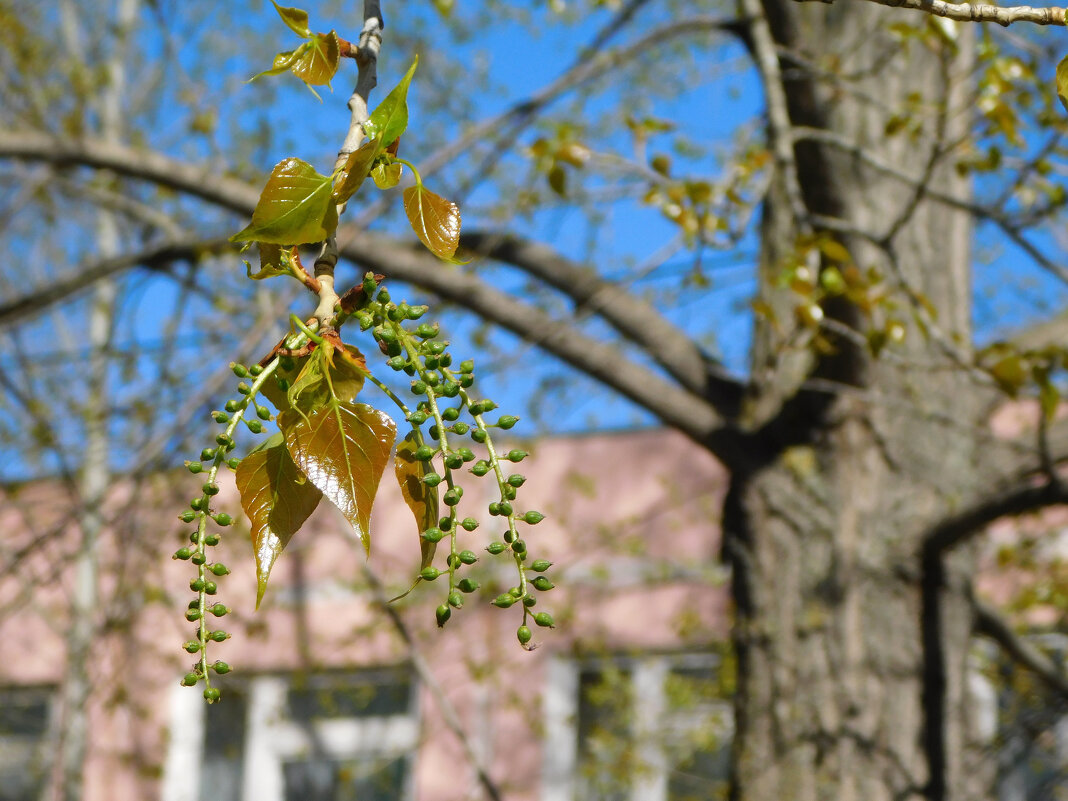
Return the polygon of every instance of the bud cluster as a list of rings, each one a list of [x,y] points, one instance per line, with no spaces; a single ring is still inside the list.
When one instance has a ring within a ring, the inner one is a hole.
[[[526,477],[511,470],[529,454],[517,448],[500,454],[492,439],[493,430],[511,430],[519,420],[514,415],[491,416],[498,407],[491,399],[473,399],[474,363],[469,359],[454,365],[448,342],[440,339],[438,326],[422,322],[410,327],[405,324],[420,320],[427,307],[393,303],[386,288],[376,286],[373,274],[366,275],[362,286],[368,300],[354,315],[363,331],[370,330],[391,369],[409,376],[414,405],[388,392],[404,413],[418,445],[414,457],[428,466],[422,481],[429,491],[436,493],[446,510],[436,524],[421,532],[421,537],[432,546],[447,539],[449,548],[444,567],[426,566],[420,573],[421,580],[432,581],[448,575],[445,602],[435,609],[436,624],[444,626],[454,610],[464,606],[465,596],[479,589],[479,582],[463,573],[479,559],[471,550],[462,549],[460,532],[473,532],[480,524],[475,518],[459,516],[464,490],[461,480],[463,470],[479,478],[492,475],[498,498],[488,504],[487,513],[502,520],[504,531],[486,550],[492,555],[510,554],[517,569],[517,584],[492,602],[502,609],[518,604],[523,608],[523,621],[516,634],[521,644],[528,648],[532,637],[528,622],[552,628],[553,618],[548,612],[533,613],[537,592],[549,591],[555,585],[543,574],[530,579],[528,573],[541,573],[551,565],[545,560],[532,560],[518,525],[534,526],[545,517],[537,510],[520,511],[517,499]],[[486,453],[480,458],[470,444]]]
[[[229,638],[230,634],[214,625],[215,620],[228,614],[230,609],[215,598],[218,591],[217,579],[229,574],[229,568],[221,562],[209,560],[208,548],[220,544],[220,533],[209,530],[208,520],[223,530],[234,522],[229,513],[213,511],[212,500],[220,491],[216,481],[220,468],[224,465],[235,470],[241,460],[230,455],[235,448],[234,435],[241,422],[254,434],[263,432],[262,421],[271,420],[270,410],[255,401],[256,394],[273,369],[274,363],[266,370],[258,365],[247,367],[234,363],[230,367],[238,378],[253,380],[251,386],[243,380],[238,386],[239,397],[225,402],[224,411],[212,411],[212,418],[224,427],[212,446],[202,450],[199,461],[186,461],[188,472],[205,477],[200,494],[191,499],[188,509],[178,515],[183,523],[197,525],[189,535],[190,545],[179,548],[173,555],[174,559],[188,561],[197,568],[189,587],[197,595],[189,603],[185,615],[188,621],[195,624],[193,638],[183,644],[183,650],[199,657],[180,683],[186,686],[196,686],[202,679],[205,684],[204,697],[211,704],[220,698],[220,689],[211,686],[211,672],[221,675],[229,672],[231,668],[227,663],[217,660],[208,664],[208,643],[219,643]],[[246,419],[245,414],[251,408],[257,417]]]

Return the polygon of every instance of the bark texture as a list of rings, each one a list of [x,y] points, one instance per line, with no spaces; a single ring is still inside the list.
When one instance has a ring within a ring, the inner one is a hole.
[[[830,353],[804,346],[804,330],[788,326],[797,298],[774,285],[793,255],[799,229],[780,179],[775,181],[765,208],[762,261],[763,299],[776,311],[779,325],[757,324],[752,390],[730,460],[734,480],[724,513],[738,615],[735,638],[739,661],[734,798],[864,801],[967,798],[965,659],[972,624],[963,592],[971,558],[962,550],[949,559],[924,545],[925,531],[974,491],[977,480],[974,435],[968,429],[980,412],[978,390],[953,361],[970,343],[969,222],[966,215],[875,173],[844,151],[809,142],[795,147],[799,183],[816,232],[823,217],[842,222],[835,238],[847,245],[859,268],[876,267],[904,300],[899,315],[910,329],[903,360],[871,358],[867,350],[839,337]],[[955,45],[932,35],[904,44],[886,32],[900,18],[864,3],[806,4],[765,0],[764,9],[778,45],[791,125],[824,128],[956,197],[968,197],[968,187],[943,152],[968,129],[966,93],[972,31],[960,30]],[[922,335],[904,298],[910,292],[921,293],[937,311],[932,334]],[[869,324],[852,304],[830,300],[823,305],[827,319],[863,330]],[[888,138],[887,124],[895,113],[907,113],[923,127]],[[829,381],[857,391],[828,392]],[[959,419],[962,425],[946,425],[946,415]]]

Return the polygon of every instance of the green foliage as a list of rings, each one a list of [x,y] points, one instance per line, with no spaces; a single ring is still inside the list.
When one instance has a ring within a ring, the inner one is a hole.
[[[538,524],[544,516],[536,510],[519,511],[516,494],[526,479],[502,467],[528,455],[517,449],[499,455],[490,430],[511,430],[519,418],[505,414],[492,421],[485,416],[497,408],[493,400],[473,398],[474,362],[464,359],[457,368],[437,325],[420,321],[428,307],[394,302],[378,277],[370,273],[334,307],[333,315],[306,323],[293,313],[292,331],[258,366],[230,365],[239,379],[238,395],[211,416],[224,429],[187,469],[207,480],[180,519],[198,527],[173,558],[190,561],[198,571],[189,584],[196,596],[185,612],[197,631],[182,647],[199,659],[181,682],[189,687],[205,682],[204,698],[211,704],[221,697],[210,676],[230,672],[228,663],[207,661],[210,646],[231,636],[207,622],[231,611],[215,599],[217,579],[230,573],[224,564],[209,561],[207,549],[221,540],[208,523],[223,528],[233,523],[228,514],[211,510],[220,467],[233,468],[243,510],[249,519],[257,577],[257,608],[265,595],[274,563],[324,497],[341,511],[368,553],[372,547],[371,508],[397,438],[397,425],[387,413],[357,399],[368,381],[395,405],[408,428],[394,450],[394,474],[414,518],[422,558],[413,584],[444,578],[444,601],[434,611],[436,623],[443,628],[480,584],[462,572],[479,561],[474,551],[464,547],[460,538],[479,527],[476,518],[462,516],[465,474],[494,480],[499,498],[488,510],[506,522],[506,530],[486,550],[513,560],[517,584],[493,603],[505,609],[519,602],[523,618],[517,635],[522,646],[532,648],[530,622],[552,628],[552,617],[548,612],[530,613],[537,592],[551,590],[554,584],[541,574],[528,580],[528,571],[542,573],[551,563],[530,558],[518,527]],[[454,260],[460,229],[459,206],[426,189],[415,166],[397,157],[397,145],[408,124],[407,94],[418,62],[414,61],[405,75],[363,125],[368,140],[327,177],[299,158],[285,158],[271,172],[250,222],[231,240],[259,246],[259,270],[246,266],[250,280],[287,275],[317,293],[323,286],[301,266],[298,245],[331,241],[344,208],[370,175],[381,190],[396,186],[406,165],[416,182],[403,193],[406,214],[419,240],[442,260]],[[338,65],[338,37],[311,33],[306,12],[274,5],[287,27],[308,41],[295,51],[279,54],[268,75],[290,70],[308,83],[327,83]],[[342,341],[340,331],[352,319],[373,338],[389,369],[410,376],[414,404],[401,400],[369,367],[360,349]],[[279,430],[241,459],[232,455],[239,425],[257,435],[273,420]],[[448,546],[443,565],[435,566],[441,544]],[[260,401],[261,396],[277,409],[277,418]]]

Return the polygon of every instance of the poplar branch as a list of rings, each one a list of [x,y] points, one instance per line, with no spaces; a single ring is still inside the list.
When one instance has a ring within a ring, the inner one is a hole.
[[[1016,22],[1028,22],[1040,25],[1066,25],[1065,16],[1066,8],[1058,7],[1037,8],[1029,6],[1019,6],[1001,7],[987,4],[949,3],[942,0],[865,0],[872,3],[895,8],[905,8],[924,12],[933,15],[956,21],[971,22],[993,22],[1006,27]],[[797,2],[827,2],[827,0],[797,0]]]

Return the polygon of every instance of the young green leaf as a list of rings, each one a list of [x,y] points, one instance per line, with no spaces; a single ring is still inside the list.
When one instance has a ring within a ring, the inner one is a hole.
[[[259,251],[260,269],[254,274],[250,263],[246,261],[247,278],[254,280],[263,280],[271,277],[290,274],[290,270],[283,266],[283,256],[281,246],[275,244],[257,243]]]
[[[249,79],[249,83],[261,77],[280,74],[284,72],[289,71],[295,62],[306,53],[310,46],[309,43],[305,43],[295,50],[281,52],[275,55],[271,69],[260,72]]]
[[[306,412],[328,402],[332,385],[337,400],[352,401],[362,389],[367,371],[365,359],[358,349],[346,343],[344,353],[336,351],[329,366],[330,384],[325,381],[323,366],[324,358],[319,349],[297,361],[290,369],[278,368],[274,375],[285,380],[289,386],[289,391],[283,391],[275,380],[268,380],[261,389],[261,393],[281,412],[296,406]]]
[[[381,162],[371,171],[371,175],[377,187],[383,190],[391,188],[395,186],[399,183],[402,171],[402,164],[395,162],[387,164]]]
[[[333,190],[333,199],[336,204],[345,203],[357,191],[370,172],[373,163],[383,150],[380,137],[375,137],[350,154],[340,172]]]
[[[404,189],[403,201],[406,214],[417,236],[429,250],[442,259],[452,260],[458,245],[461,221],[459,207],[455,204],[429,191],[420,184]]]
[[[287,158],[275,166],[260,197],[249,225],[229,239],[235,242],[251,241],[282,245],[296,245],[323,241],[336,230],[338,220],[336,207],[331,197],[332,188],[330,178],[317,173],[313,167],[300,159]]]
[[[243,508],[251,523],[251,534],[257,569],[257,608],[263,597],[271,570],[276,559],[295,533],[316,508],[322,495],[321,491],[305,479],[293,461],[287,449],[280,439],[274,445],[249,454],[240,463],[234,473]]]
[[[395,424],[388,416],[366,405],[335,401],[305,416],[295,409],[288,410],[279,417],[279,424],[294,462],[324,495],[339,508],[369,551],[370,545],[369,521],[371,509],[380,479],[391,452],[396,432]]]
[[[335,31],[324,34],[316,34],[307,44],[306,49],[302,47],[303,53],[292,63],[290,70],[310,87],[314,85],[329,85],[337,70],[340,59],[340,46]]]
[[[303,38],[310,38],[312,35],[308,24],[309,18],[307,12],[301,9],[289,7],[282,7],[272,0],[272,2],[277,12],[284,22],[294,33]]]
[[[437,489],[424,483],[423,478],[433,471],[431,463],[415,458],[415,452],[418,446],[413,434],[409,433],[397,446],[394,464],[396,477],[400,486],[404,499],[415,517],[417,528],[417,534],[437,525],[439,514],[439,501]],[[420,537],[421,557],[420,569],[430,566],[437,544]]]
[[[369,139],[380,138],[385,147],[391,144],[407,129],[408,113],[406,98],[410,84],[418,63],[418,57],[416,57],[407,73],[370,116],[368,121],[363,127]]]

